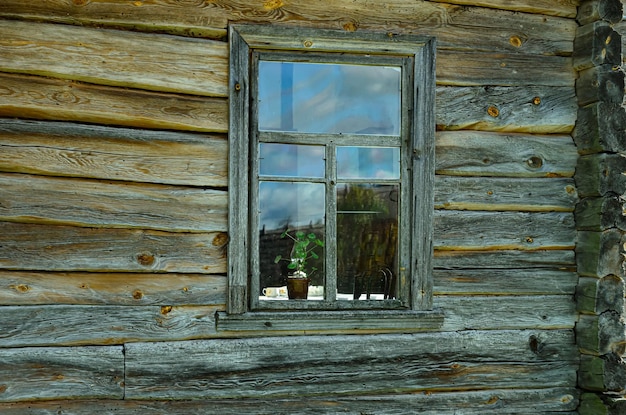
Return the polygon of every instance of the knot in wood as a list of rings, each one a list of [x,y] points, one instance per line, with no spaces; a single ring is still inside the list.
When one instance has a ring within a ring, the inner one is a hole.
[[[138,263],[143,266],[150,266],[154,264],[155,260],[155,258],[153,254],[149,253],[141,253],[136,257]]]
[[[498,108],[494,106],[490,106],[489,108],[488,106],[487,112],[490,116],[495,118],[499,116],[499,110]]]
[[[530,157],[526,162],[526,164],[530,167],[535,169],[537,168],[541,168],[543,165],[543,161],[540,157],[534,156],[532,157]]]
[[[222,246],[226,245],[229,239],[228,234],[225,232],[220,232],[213,238],[212,243],[213,246],[222,247]]]
[[[532,103],[535,105],[540,105],[541,103],[541,98],[538,96],[537,96],[533,98]]]
[[[280,8],[284,6],[284,4],[282,0],[266,0],[263,5],[266,10],[275,10]]]
[[[160,311],[162,315],[166,315],[170,313],[172,310],[172,306],[162,306]]]
[[[11,288],[21,293],[25,293],[29,291],[31,287],[25,284],[19,284],[17,285],[12,285]]]
[[[313,46],[313,42],[310,40],[305,40],[303,43],[304,47],[309,48]]]
[[[356,22],[352,21],[351,21],[344,24],[343,27],[344,30],[350,32],[354,32],[358,29],[358,25]]]
[[[514,35],[509,38],[509,41],[511,45],[517,48],[521,47],[523,43],[521,38],[518,36]]]
[[[135,300],[139,300],[143,298],[143,292],[140,290],[135,290],[132,295]]]

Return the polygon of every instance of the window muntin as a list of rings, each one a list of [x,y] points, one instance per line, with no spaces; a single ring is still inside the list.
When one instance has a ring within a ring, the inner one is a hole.
[[[275,257],[289,258],[293,240],[279,237],[285,231],[312,233],[326,241],[321,257],[307,264],[317,271],[310,275],[312,292],[305,305],[300,299],[296,307],[309,308],[340,308],[343,301],[359,302],[353,307],[371,307],[373,302],[383,302],[376,307],[405,308],[409,285],[399,286],[399,257],[402,253],[398,233],[403,226],[401,222],[401,182],[409,176],[401,174],[403,162],[406,170],[408,157],[402,143],[409,132],[408,114],[402,107],[402,86],[411,88],[407,73],[412,67],[412,60],[401,56],[370,60],[369,65],[355,63],[360,57],[315,56],[321,63],[295,62],[294,55],[265,53],[253,55],[252,74],[252,90],[258,93],[258,100],[251,99],[252,174],[251,207],[260,213],[251,217],[258,234],[252,235],[251,302],[252,309],[275,308],[277,300],[286,301],[283,288],[292,272],[287,261],[272,262]],[[323,64],[324,58],[334,62]]]

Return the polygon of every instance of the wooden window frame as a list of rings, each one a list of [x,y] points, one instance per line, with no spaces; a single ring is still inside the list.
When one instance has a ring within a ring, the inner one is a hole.
[[[440,310],[433,310],[432,293],[432,282],[435,148],[434,144],[435,58],[436,45],[434,37],[418,36],[399,36],[391,34],[349,32],[251,25],[231,25],[229,31],[230,55],[229,100],[229,223],[227,311],[218,313],[218,330],[229,331],[267,330],[290,331],[315,327],[323,331],[342,329],[344,321],[354,329],[370,330],[378,328],[426,330],[438,328],[442,323],[443,316]],[[406,308],[397,310],[366,309],[362,310],[286,310],[252,311],[249,297],[251,258],[249,165],[251,128],[250,99],[251,90],[250,73],[252,53],[271,51],[328,54],[337,53],[379,58],[407,58],[413,62],[410,77],[411,91],[402,90],[403,104],[407,98],[412,104],[402,122],[409,122],[408,138],[406,143],[410,156],[407,166],[410,182],[408,220],[400,235],[410,257],[400,261],[400,282],[411,291],[403,298]]]

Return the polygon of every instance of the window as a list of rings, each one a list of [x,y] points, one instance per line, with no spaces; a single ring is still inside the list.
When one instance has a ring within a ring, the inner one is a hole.
[[[432,236],[434,157],[434,39],[425,37],[400,37],[389,34],[371,34],[249,26],[231,26],[229,221],[229,287],[228,310],[223,316],[283,311],[296,315],[298,310],[323,313],[355,311],[367,314],[368,310],[423,311],[432,309]],[[292,273],[308,277],[309,295],[304,299],[289,299],[285,292],[285,284]]]

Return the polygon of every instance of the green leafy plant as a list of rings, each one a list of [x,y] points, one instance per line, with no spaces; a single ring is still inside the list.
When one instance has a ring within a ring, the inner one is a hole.
[[[312,259],[319,259],[319,255],[314,250],[319,247],[324,248],[324,242],[317,237],[314,232],[306,233],[302,231],[297,231],[292,235],[288,229],[281,234],[281,238],[288,237],[293,240],[293,246],[289,260],[285,259],[280,255],[275,257],[274,262],[277,263],[282,260],[289,261],[287,268],[296,272],[290,277],[301,278],[306,278],[313,274],[318,269],[312,266],[309,274],[306,268],[307,262]]]

